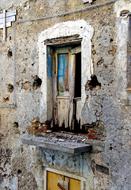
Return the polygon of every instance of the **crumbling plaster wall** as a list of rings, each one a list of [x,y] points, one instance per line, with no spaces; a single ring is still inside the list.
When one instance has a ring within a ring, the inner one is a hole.
[[[0,1],[0,9],[17,9],[17,21],[12,27],[8,29],[8,37],[5,43],[2,42],[2,30],[0,30],[0,68],[0,106],[5,108],[0,108],[0,119],[1,155],[0,188],[3,190],[7,189],[16,190],[22,190],[29,189],[34,190],[43,188],[43,174],[41,157],[38,150],[34,147],[29,147],[21,144],[20,135],[25,132],[27,127],[34,117],[40,117],[40,102],[41,98],[40,87],[33,89],[33,84],[36,75],[38,75],[39,66],[38,41],[38,36],[41,32],[58,23],[65,21],[83,19],[94,28],[94,34],[92,40],[92,58],[94,69],[94,73],[101,84],[101,88],[91,90],[86,85],[86,91],[87,99],[83,108],[82,114],[86,123],[90,124],[93,122],[100,121],[104,127],[104,135],[97,140],[90,140],[94,144],[92,153],[89,158],[92,164],[92,168],[94,183],[92,189],[98,190],[102,189],[121,190],[127,190],[131,189],[130,178],[130,170],[131,162],[129,149],[130,143],[131,107],[126,101],[129,95],[126,91],[126,46],[124,39],[126,40],[126,31],[125,26],[128,21],[121,21],[119,17],[119,13],[122,9],[126,9],[130,7],[129,0],[123,0],[119,1],[114,5],[105,6],[90,10],[61,16],[48,19],[44,18],[37,21],[33,20],[39,17],[48,16],[59,14],[70,10],[74,10],[85,7],[81,1],[74,1],[70,0],[66,1],[46,0],[45,1],[39,0],[22,1],[14,0],[10,1],[4,0]],[[12,84],[14,88],[12,92],[8,91],[8,84]],[[98,169],[97,165],[106,166],[103,170]],[[93,5],[107,1],[94,1]],[[121,23],[123,23],[124,32],[121,33]],[[12,56],[7,55],[10,48],[12,52]],[[58,167],[57,160],[58,160],[56,155],[56,167]],[[52,167],[52,161],[47,163]],[[50,157],[51,151],[46,158]],[[89,160],[84,158],[84,162]],[[64,170],[69,170],[63,166]],[[124,56],[118,56],[122,53]],[[87,4],[86,7],[91,6]],[[120,34],[121,38],[117,35]],[[72,160],[72,166],[74,164]],[[27,22],[22,21],[27,20]]]

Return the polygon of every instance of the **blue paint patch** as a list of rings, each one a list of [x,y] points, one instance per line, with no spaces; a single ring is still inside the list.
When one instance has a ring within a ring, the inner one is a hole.
[[[58,54],[58,76],[57,74],[58,80],[58,91],[60,92],[64,92],[65,90],[65,83],[67,68],[68,61],[67,58],[67,54]]]
[[[58,57],[58,78],[62,77],[63,79],[65,77],[67,66],[67,54],[59,54]]]
[[[47,67],[47,74],[50,79],[52,76],[52,57],[49,53],[48,55],[47,62],[48,60]]]

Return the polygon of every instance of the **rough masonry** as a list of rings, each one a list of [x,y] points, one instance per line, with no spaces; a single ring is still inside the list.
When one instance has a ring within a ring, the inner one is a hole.
[[[130,176],[131,168],[131,145],[130,141],[131,127],[131,91],[127,89],[127,53],[128,25],[128,15],[131,11],[131,4],[130,0],[104,0],[86,1],[85,3],[81,0],[10,0],[0,0],[0,11],[7,10],[17,10],[16,22],[13,22],[11,27],[7,28],[7,39],[3,43],[3,32],[0,28],[0,190],[43,190],[45,182],[44,173],[46,168],[50,168],[78,176],[85,179],[85,190],[131,190],[131,184]],[[46,80],[46,54],[44,42],[41,40],[47,40],[59,37],[71,36],[78,34],[83,38],[89,37],[89,41],[83,41],[82,52],[82,59],[84,77],[82,81],[82,95],[83,99],[81,111],[82,123],[86,130],[84,137],[92,146],[92,152],[83,154],[72,156],[63,152],[40,148],[33,146],[23,144],[21,140],[22,135],[28,133],[28,128],[31,126],[34,119],[38,120],[40,126],[44,123],[51,114],[50,108],[47,104],[47,92],[49,81]],[[82,24],[83,29],[77,29]]]

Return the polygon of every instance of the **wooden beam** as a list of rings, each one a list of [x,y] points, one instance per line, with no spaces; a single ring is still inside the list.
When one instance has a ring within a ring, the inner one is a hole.
[[[44,41],[44,44],[47,45],[56,45],[65,44],[69,44],[74,43],[72,44],[79,42],[81,42],[81,39],[79,35],[75,35],[71,36],[67,36],[58,38],[48,39]]]

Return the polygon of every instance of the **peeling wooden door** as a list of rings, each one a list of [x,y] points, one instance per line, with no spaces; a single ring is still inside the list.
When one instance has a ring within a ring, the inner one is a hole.
[[[80,189],[81,184],[80,180],[79,180],[72,178],[59,174],[58,174],[51,172],[47,172],[47,190],[80,190],[81,188]]]
[[[48,78],[49,78],[51,74],[53,81],[48,79],[48,81],[52,82],[53,90],[53,98],[52,96],[53,104],[53,119],[55,126],[58,126],[62,128],[62,130],[67,129],[73,131],[76,124],[75,120],[77,119],[79,124],[80,124],[80,119],[81,109],[80,104],[81,106],[81,56],[77,56],[77,55],[81,55],[81,50],[80,46],[73,45],[75,46],[71,47],[73,46],[59,47],[53,47],[53,52],[49,51],[53,54],[53,56],[52,60],[50,54],[48,57],[48,63],[51,69],[50,63],[52,62],[52,68],[53,72],[51,73],[49,68],[47,71],[49,71]],[[51,110],[49,107],[50,112],[51,114]],[[49,101],[49,105],[50,107],[50,103]],[[74,110],[74,106],[75,104],[75,108]],[[50,94],[48,97],[51,96]]]

